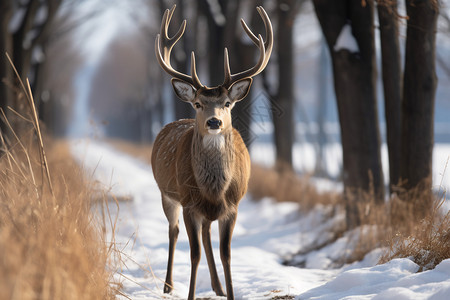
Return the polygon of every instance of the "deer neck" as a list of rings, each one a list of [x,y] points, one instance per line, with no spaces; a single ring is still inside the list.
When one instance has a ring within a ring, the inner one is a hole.
[[[209,134],[203,135],[194,127],[192,147],[192,166],[194,175],[198,186],[203,196],[208,199],[214,201],[220,201],[223,197],[230,184],[232,178],[234,161],[233,135],[231,130],[217,134]]]

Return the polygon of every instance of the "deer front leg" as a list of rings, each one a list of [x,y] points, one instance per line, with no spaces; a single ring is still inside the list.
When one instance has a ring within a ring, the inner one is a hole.
[[[173,288],[173,280],[172,275],[173,263],[174,253],[177,241],[179,231],[178,224],[177,225],[173,227],[169,226],[169,254],[167,268],[166,278],[164,288],[164,293],[168,293],[172,292]]]
[[[191,259],[191,273],[188,300],[194,300],[195,298],[196,280],[197,272],[201,256],[201,251],[200,238],[202,226],[201,223],[201,217],[194,212],[188,209],[183,209],[183,215],[187,232],[189,239]]]
[[[208,265],[210,273],[211,281],[212,288],[218,296],[225,296],[222,286],[218,277],[214,258],[212,250],[211,241],[211,221],[205,220],[204,219],[202,229],[202,238]]]
[[[168,293],[172,292],[173,288],[173,281],[172,274],[174,257],[174,253],[176,246],[177,241],[179,232],[179,223],[178,221],[180,209],[180,205],[163,194],[162,195],[162,199],[163,209],[166,216],[169,222],[169,250],[166,277],[164,288],[164,293]]]
[[[220,253],[223,266],[226,284],[227,300],[234,300],[234,295],[232,281],[230,264],[231,260],[231,240],[237,216],[237,212],[235,212],[228,217],[228,218],[223,220],[219,220],[220,242]]]

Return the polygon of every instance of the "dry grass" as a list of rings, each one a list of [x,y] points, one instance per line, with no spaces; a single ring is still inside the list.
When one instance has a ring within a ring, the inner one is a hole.
[[[404,192],[390,202],[392,209],[389,232],[390,236],[387,244],[389,249],[382,258],[381,262],[400,257],[409,257],[422,268],[420,270],[432,269],[444,259],[450,258],[450,211],[444,212],[441,208],[446,199],[445,191],[439,195],[433,195],[429,192],[425,193],[415,190],[411,192]],[[428,209],[423,209],[417,210],[417,202],[425,200],[432,199]]]
[[[339,195],[334,192],[319,192],[315,186],[310,181],[310,177],[300,177],[291,171],[287,171],[279,172],[272,168],[263,167],[253,163],[251,171],[251,175],[248,188],[249,192],[255,200],[265,197],[270,197],[275,199],[280,202],[296,202],[300,204],[300,209],[304,211],[308,211],[318,204],[329,205],[336,205],[341,201]]]
[[[9,124],[10,136],[8,143],[4,142],[4,137],[0,135],[0,251],[1,255],[0,264],[0,299],[113,299],[119,291],[113,280],[114,269],[112,267],[115,248],[114,244],[106,245],[104,234],[106,221],[102,223],[93,215],[91,203],[94,196],[94,188],[72,159],[67,145],[56,141],[49,147],[45,147],[29,83],[26,89],[22,83],[23,94],[20,98],[28,102],[28,112],[26,116],[21,116],[20,130],[21,134],[17,134],[2,111],[3,121]]]
[[[0,251],[2,255],[0,262],[0,273],[3,278],[0,282],[0,299],[113,299],[115,294],[112,285],[112,273],[108,269],[111,250],[106,246],[100,224],[91,211],[91,199],[93,199],[93,189],[85,179],[82,172],[71,158],[67,145],[56,142],[49,150],[48,154],[53,186],[53,196],[41,171],[42,163],[39,158],[39,152],[35,147],[28,145],[23,149],[17,146],[7,150],[7,154],[3,155],[0,160],[0,183],[1,187],[0,216]],[[29,141],[34,142],[34,134],[29,134]]]

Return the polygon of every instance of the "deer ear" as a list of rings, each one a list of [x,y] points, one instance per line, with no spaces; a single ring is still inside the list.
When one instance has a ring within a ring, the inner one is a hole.
[[[196,89],[190,84],[182,80],[176,78],[172,78],[171,81],[172,85],[177,96],[183,101],[188,102],[192,102],[195,98]]]
[[[249,91],[252,83],[252,78],[245,78],[235,82],[228,90],[229,92],[229,96],[232,101],[240,101],[245,98]]]

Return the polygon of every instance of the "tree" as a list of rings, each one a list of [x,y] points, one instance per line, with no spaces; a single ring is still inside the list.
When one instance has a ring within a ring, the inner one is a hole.
[[[9,33],[9,22],[13,12],[12,1],[10,0],[0,1],[0,69],[0,108],[5,109],[9,104],[11,97],[11,89],[6,85],[11,81],[12,75],[12,71],[9,64],[6,59],[5,53],[9,52],[10,54],[12,47],[12,41],[11,37]],[[3,135],[6,131],[6,124],[2,121],[0,121],[0,131]]]
[[[20,112],[20,105],[14,101],[14,94],[10,91],[11,84],[19,89],[18,81],[13,79],[10,65],[7,61],[5,55],[6,50],[9,54],[23,82],[30,75],[30,71],[32,67],[32,55],[34,51],[40,47],[48,34],[53,20],[63,0],[32,0],[21,2],[15,2],[7,0],[1,2],[0,7],[1,26],[0,45],[1,54],[0,61],[0,76],[3,82],[0,85],[0,107],[7,112],[7,107],[10,106]],[[14,13],[18,14],[17,21],[12,26],[10,23]],[[5,128],[3,121],[0,121],[3,132]]]
[[[274,130],[274,136],[276,148],[276,162],[279,167],[286,167],[292,170],[292,151],[294,139],[294,120],[293,116],[294,106],[294,82],[295,80],[293,46],[293,29],[294,23],[298,10],[299,1],[295,0],[277,0],[277,6],[278,28],[277,34],[278,54],[278,90],[276,99],[276,103],[283,114],[280,116],[273,116]],[[272,111],[277,112],[274,108]]]
[[[437,80],[435,72],[435,49],[437,20],[439,9],[436,1],[422,0],[406,0],[406,7],[408,16],[405,55],[405,64],[402,109],[402,129],[400,171],[400,175],[408,190],[421,186],[421,189],[431,191],[432,155],[434,140],[434,108]]]
[[[390,181],[389,188],[392,193],[392,187],[399,184],[400,176],[400,167],[401,155],[400,151],[401,139],[401,85],[402,75],[401,68],[398,29],[397,0],[379,0],[377,7],[379,23],[382,65],[382,76],[385,108],[386,130],[387,141],[389,160],[389,177]]]
[[[303,1],[293,0],[277,0],[277,27],[276,42],[277,50],[277,60],[278,64],[277,68],[278,86],[275,93],[268,81],[267,76],[264,76],[264,84],[267,92],[272,100],[272,118],[274,126],[274,137],[276,152],[276,167],[280,170],[293,170],[292,157],[292,151],[294,140],[294,105],[295,101],[294,88],[295,79],[293,34],[294,24],[299,8]]]
[[[235,72],[239,72],[248,68],[254,65],[257,58],[257,50],[254,44],[245,40],[246,36],[238,21],[238,15],[234,12],[244,9],[242,5],[246,5],[251,13],[250,20],[246,20],[255,33],[264,33],[264,27],[260,17],[255,8],[263,3],[259,0],[246,1],[248,3],[242,3],[236,0],[228,1],[227,10],[227,24],[225,42],[231,57],[231,70],[235,70]],[[246,96],[246,100],[237,104],[233,111],[233,125],[240,133],[247,147],[249,147],[254,137],[251,130],[252,119],[251,115],[252,103],[254,92],[253,87]]]
[[[384,195],[384,185],[381,165],[380,142],[376,101],[376,72],[374,38],[374,2],[357,0],[336,1],[314,0],[314,6],[331,54],[333,68],[334,84],[341,130],[341,139],[343,150],[343,177],[347,206],[347,225],[352,228],[360,223],[355,201],[356,192],[373,190],[377,202],[382,202]],[[344,33],[347,29],[347,37],[353,37],[356,42],[353,49],[346,45],[341,48],[336,47],[339,36]]]
[[[195,47],[195,41],[197,25],[197,17],[187,18],[186,17],[185,1],[177,0],[177,8],[174,13],[172,24],[181,24],[184,19],[189,19],[189,24],[183,38],[177,43],[181,44],[174,48],[174,68],[187,75],[190,71],[190,53]],[[172,99],[174,106],[175,119],[194,118],[194,111],[189,104],[179,100],[176,94],[172,93]],[[162,0],[160,0],[159,2],[161,17],[166,9]],[[172,36],[178,30],[178,26],[172,26]],[[188,4],[194,6],[195,6],[197,2]],[[197,13],[197,9],[193,10]]]

